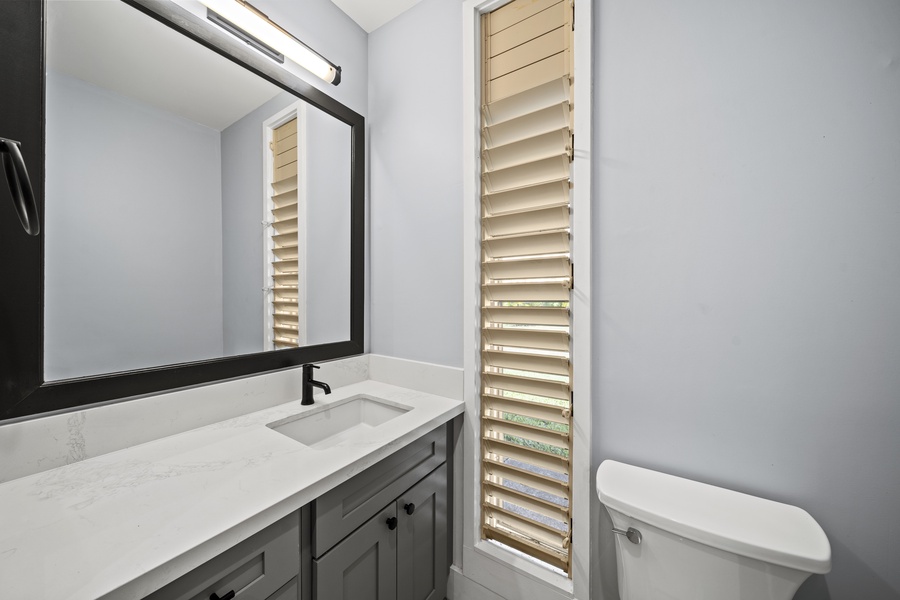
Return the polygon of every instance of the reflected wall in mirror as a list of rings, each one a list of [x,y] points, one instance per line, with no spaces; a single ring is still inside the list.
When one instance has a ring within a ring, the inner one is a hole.
[[[350,340],[351,127],[122,2],[48,2],[47,14],[44,380],[56,380],[204,360],[281,348]]]

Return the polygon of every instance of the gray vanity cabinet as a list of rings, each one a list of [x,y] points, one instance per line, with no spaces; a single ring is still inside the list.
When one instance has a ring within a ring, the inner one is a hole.
[[[302,594],[303,599],[320,600],[444,600],[449,570],[449,492],[447,456],[448,426],[442,426],[320,497],[311,506],[309,549],[313,563],[311,594]]]
[[[443,600],[446,590],[447,545],[447,466],[445,463],[313,563],[313,576],[316,600]]]

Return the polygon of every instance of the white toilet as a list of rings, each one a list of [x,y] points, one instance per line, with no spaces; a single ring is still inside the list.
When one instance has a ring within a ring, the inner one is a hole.
[[[607,460],[600,465],[597,474],[597,493],[611,516],[616,537],[619,588],[621,600],[790,600],[803,581],[812,573],[825,574],[831,569],[831,548],[824,531],[810,515],[800,508],[641,468]]]

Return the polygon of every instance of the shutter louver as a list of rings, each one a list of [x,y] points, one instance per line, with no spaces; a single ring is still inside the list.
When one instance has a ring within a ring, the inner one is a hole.
[[[567,201],[569,197],[569,183],[566,179],[551,182],[512,190],[495,194],[484,194],[483,202],[489,214],[497,216],[510,213],[556,205]]]
[[[299,343],[298,296],[299,289],[298,254],[298,169],[297,118],[274,129],[271,147],[273,152],[272,203],[272,222],[273,262],[272,290],[273,340],[276,348],[298,347]]]
[[[516,0],[482,17],[483,46],[482,89],[482,335],[481,410],[482,460],[482,535],[527,554],[570,574],[570,473],[571,432],[570,299],[572,284],[570,253],[570,164],[572,156],[571,50],[572,16],[570,0]]]

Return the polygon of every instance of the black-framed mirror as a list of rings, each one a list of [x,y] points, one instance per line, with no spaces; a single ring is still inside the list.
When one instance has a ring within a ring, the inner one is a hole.
[[[35,192],[43,233],[37,237],[26,236],[0,190],[0,273],[5,288],[0,294],[0,422],[362,353],[364,308],[364,118],[204,19],[168,1],[124,0],[111,3],[4,3],[2,21],[11,27],[4,50],[24,57],[19,64],[2,66],[4,80],[15,77],[19,87],[0,101],[0,135],[19,136]]]

